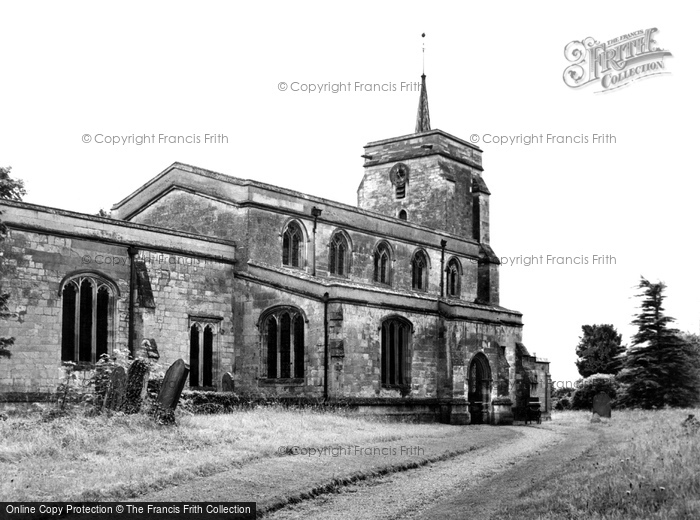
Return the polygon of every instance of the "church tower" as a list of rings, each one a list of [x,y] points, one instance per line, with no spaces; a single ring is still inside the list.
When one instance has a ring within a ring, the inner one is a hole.
[[[365,146],[364,163],[365,173],[358,190],[358,207],[405,220],[487,244],[489,240],[488,219],[488,190],[481,176],[482,168],[482,150],[474,145],[440,130],[431,130],[425,74],[423,74],[416,122],[415,133],[403,136],[369,143]]]

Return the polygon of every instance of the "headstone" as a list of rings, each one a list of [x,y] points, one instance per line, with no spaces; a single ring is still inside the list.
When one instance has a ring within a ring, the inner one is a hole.
[[[105,396],[104,405],[105,408],[113,410],[119,410],[123,404],[125,396],[127,384],[127,375],[125,369],[120,366],[114,368],[111,374],[107,391]]]
[[[222,391],[225,392],[233,392],[234,390],[234,381],[231,373],[227,372],[223,375],[222,380]]]
[[[127,382],[126,393],[122,410],[126,413],[131,414],[139,412],[141,407],[145,388],[147,384],[147,378],[149,371],[148,363],[142,359],[137,359],[132,362],[127,374]]]
[[[165,375],[156,401],[155,410],[155,415],[160,422],[170,424],[174,423],[174,411],[176,408],[183,389],[186,383],[190,369],[189,365],[182,359],[179,359],[169,367]]]
[[[597,414],[601,417],[611,418],[611,400],[607,393],[603,392],[599,392],[594,396],[592,412]]]

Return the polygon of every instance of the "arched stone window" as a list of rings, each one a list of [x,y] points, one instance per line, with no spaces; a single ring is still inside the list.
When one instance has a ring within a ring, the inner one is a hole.
[[[387,242],[381,242],[376,248],[374,254],[374,281],[383,284],[391,284],[391,252]]]
[[[190,316],[190,363],[189,387],[210,387],[215,386],[214,369],[215,371],[214,357],[217,350],[215,344],[220,326],[220,319],[215,318]]]
[[[305,371],[305,317],[299,309],[293,307],[281,306],[266,311],[261,317],[259,324],[261,335],[261,374],[263,378],[276,379],[303,378]]]
[[[350,251],[349,242],[343,232],[337,231],[331,238],[329,248],[329,273],[334,275],[343,276],[347,276],[349,269],[349,261],[351,253]]]
[[[410,386],[411,352],[411,338],[413,327],[409,321],[399,317],[394,317],[383,320],[381,328],[381,386]]]
[[[293,267],[303,267],[303,239],[304,235],[300,225],[297,222],[293,221],[288,223],[283,232],[283,240],[282,261],[283,265]]]
[[[446,292],[448,297],[455,298],[459,298],[461,289],[461,280],[462,270],[461,265],[458,259],[453,257],[448,262],[446,269]]]
[[[398,214],[398,218],[405,221],[407,220],[407,213],[404,209],[400,210]]]
[[[99,274],[93,273],[81,273],[65,278],[61,284],[62,314],[61,357],[63,361],[95,363],[103,354],[108,354],[113,347],[116,309],[115,298],[119,295],[115,284]]]
[[[426,253],[419,249],[414,255],[412,261],[412,287],[414,290],[427,291],[428,287],[428,259]]]

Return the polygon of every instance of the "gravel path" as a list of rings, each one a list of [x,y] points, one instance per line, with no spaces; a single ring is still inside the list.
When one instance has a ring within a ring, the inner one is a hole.
[[[277,511],[264,517],[277,520],[302,518],[326,520],[356,518],[368,519],[469,518],[488,519],[508,498],[532,485],[534,481],[546,478],[548,471],[577,457],[595,441],[596,435],[588,429],[563,428],[551,425],[540,427],[504,427],[517,433],[516,437],[505,441],[492,448],[471,452],[446,461],[434,463],[423,467],[370,480],[342,488],[339,493],[321,496]]]
[[[182,484],[131,498],[136,501],[158,502],[179,501],[255,501],[258,505],[258,511],[274,510],[293,502],[298,501],[359,480],[367,479],[372,480],[380,475],[453,458],[467,452],[477,451],[486,452],[519,436],[516,430],[484,425],[466,427],[460,426],[437,425],[429,435],[410,437],[397,441],[387,441],[354,447],[350,446],[343,452],[334,454],[325,452],[312,455],[301,454],[268,457],[236,467],[228,468],[214,475],[191,480]]]

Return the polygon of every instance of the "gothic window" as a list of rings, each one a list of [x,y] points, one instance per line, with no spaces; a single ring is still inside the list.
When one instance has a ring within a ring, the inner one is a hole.
[[[347,276],[349,265],[349,254],[350,252],[348,242],[342,232],[336,232],[331,238],[329,250],[329,273],[340,276]]]
[[[407,212],[403,209],[399,211],[398,216],[399,219],[402,220],[406,221],[407,219]]]
[[[386,243],[381,243],[376,247],[374,254],[374,281],[385,284],[390,284],[391,274],[391,259],[389,247]]]
[[[381,382],[382,386],[404,386],[410,384],[410,368],[411,364],[410,349],[410,340],[412,329],[410,322],[401,318],[392,318],[384,321],[381,328]]]
[[[211,387],[215,385],[214,370],[214,363],[215,343],[216,333],[219,328],[220,319],[207,317],[190,317],[190,349],[189,362],[190,366],[189,387]]]
[[[61,357],[63,361],[95,363],[103,354],[108,354],[114,335],[114,316],[116,287],[97,274],[81,274],[63,281],[61,294],[63,308],[62,315]]]
[[[459,262],[456,258],[452,258],[448,263],[446,269],[446,282],[447,296],[453,298],[460,298],[461,274],[461,266]]]
[[[302,253],[303,241],[303,233],[298,223],[294,222],[290,222],[287,226],[283,233],[283,242],[282,261],[283,265],[293,267],[303,267],[303,257]]]
[[[260,323],[262,352],[262,377],[273,379],[304,378],[305,365],[305,345],[304,341],[305,331],[305,319],[301,311],[292,307],[279,307],[266,312],[263,316]]]
[[[412,288],[415,290],[426,291],[428,287],[428,262],[426,254],[422,251],[417,251],[414,255],[412,262]]]

